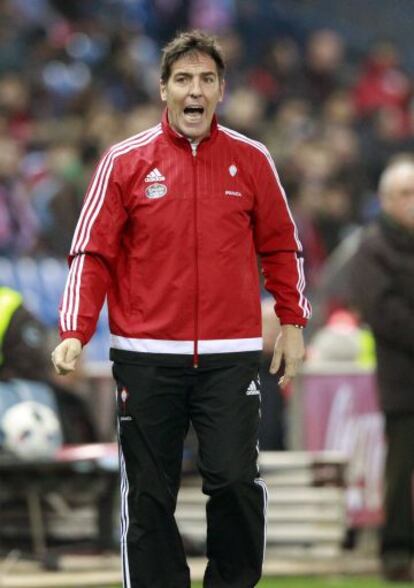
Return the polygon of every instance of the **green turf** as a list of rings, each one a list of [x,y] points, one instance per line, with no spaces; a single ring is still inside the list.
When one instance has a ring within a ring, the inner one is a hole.
[[[382,588],[396,586],[395,584],[389,584],[385,582],[377,577],[335,577],[331,576],[325,577],[299,577],[294,577],[265,578],[258,584],[258,588]],[[413,583],[398,583],[398,588],[413,588]],[[192,588],[202,588],[202,582],[192,582]],[[121,588],[119,585],[112,588]]]
[[[262,580],[258,586],[261,588],[384,588],[389,585],[377,577],[366,577],[362,578],[346,577],[334,577],[299,577],[285,578],[281,577],[272,579],[270,578]],[[398,584],[399,587],[412,588],[412,584]],[[201,588],[201,584],[195,584],[194,588]]]
[[[387,586],[396,586],[386,583],[377,577],[334,577],[289,577],[265,578],[258,584],[258,588],[384,588]],[[399,588],[413,588],[413,584],[409,583],[398,583]],[[194,582],[191,588],[202,588],[202,582]]]

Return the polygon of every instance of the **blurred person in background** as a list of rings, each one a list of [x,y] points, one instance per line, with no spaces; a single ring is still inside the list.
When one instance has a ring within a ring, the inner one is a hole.
[[[55,398],[63,434],[64,443],[82,443],[93,442],[97,440],[96,430],[86,405],[80,396],[73,391],[76,387],[73,382],[68,381],[65,387],[56,382],[56,378],[50,368],[50,348],[49,335],[46,328],[27,308],[20,293],[8,287],[0,286],[0,382],[6,383],[18,380],[25,381],[27,389],[31,389],[31,382],[42,383],[44,391]],[[33,386],[35,395],[37,386]]]
[[[302,90],[304,95],[310,100],[314,107],[319,108],[329,97],[336,89],[346,83],[347,79],[347,72],[344,40],[339,33],[331,29],[321,29],[311,32],[306,41],[303,74]]]
[[[349,295],[364,321],[371,327],[376,343],[379,401],[385,417],[387,448],[384,485],[384,510],[385,518],[381,541],[381,554],[384,577],[391,581],[413,581],[414,531],[414,307],[414,157],[403,156],[391,161],[380,176],[379,189],[381,213],[378,219],[366,229],[350,267]]]
[[[307,285],[310,295],[312,295],[313,290],[318,287],[319,274],[327,258],[327,253],[317,223],[321,209],[321,190],[316,186],[303,182],[296,188],[291,186],[291,205],[292,213],[300,233],[306,259],[306,279]]]
[[[302,94],[302,73],[301,66],[302,62],[298,44],[293,38],[285,36],[279,36],[275,39],[273,39],[268,50],[264,52],[263,60],[258,62],[253,69],[250,75],[250,81],[253,87],[267,98],[272,106],[294,97],[299,98]]]
[[[364,154],[364,165],[372,183],[376,183],[382,171],[390,159],[398,153],[404,151],[412,151],[414,147],[414,137],[413,128],[410,122],[410,107],[413,95],[413,85],[409,75],[402,66],[402,56],[396,43],[390,40],[383,39],[378,41],[371,46],[359,64],[352,90],[352,96],[356,114],[358,118],[361,138],[362,150]]]
[[[323,243],[323,247],[329,256],[344,238],[351,233],[354,228],[352,221],[352,197],[346,185],[337,180],[333,180],[327,183],[321,193],[321,205],[316,222],[318,231]]]
[[[281,325],[274,347],[270,370],[274,375],[281,366],[280,384],[285,387],[297,372],[304,355],[302,330],[310,315],[310,307],[304,295],[303,255],[296,229],[272,159],[265,146],[217,123],[215,111],[224,94],[224,58],[215,38],[195,30],[178,36],[165,47],[161,67],[160,94],[166,105],[162,123],[109,149],[101,160],[87,193],[70,252],[70,270],[60,310],[61,343],[51,355],[58,374],[73,372],[83,347],[92,337],[104,299],[108,296],[112,359],[116,378],[122,486],[122,555],[125,586],[144,588],[190,587],[190,576],[174,513],[180,481],[183,442],[191,420],[199,440],[199,466],[203,481],[203,491],[210,496],[207,508],[207,565],[203,586],[249,588],[260,580],[264,552],[267,491],[257,467],[257,442],[260,413],[260,385],[258,374],[262,344],[259,280],[256,253],[261,256],[266,287],[276,300],[275,309]]]
[[[47,367],[49,351],[46,344],[47,336],[46,329],[26,308],[20,293],[10,288],[0,286],[0,346],[1,351],[0,360],[0,379],[4,381],[15,377],[31,380],[42,380],[45,375],[45,365]]]
[[[382,40],[375,43],[370,49],[361,64],[359,73],[353,91],[353,96],[357,114],[363,118],[385,107],[394,108],[399,112],[401,129],[403,125],[412,91],[409,76],[403,69],[401,65],[401,56],[395,43],[389,40]]]
[[[25,186],[20,176],[19,169],[19,163],[21,156],[21,151],[17,142],[12,139],[2,138],[0,135],[0,255],[15,256],[29,253],[35,245],[38,231],[38,223]]]

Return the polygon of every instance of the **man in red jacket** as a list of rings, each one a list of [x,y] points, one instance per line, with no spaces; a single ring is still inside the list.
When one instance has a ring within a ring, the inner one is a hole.
[[[189,571],[174,515],[179,485],[183,442],[191,421],[199,439],[199,466],[203,481],[203,491],[210,496],[207,506],[207,565],[204,586],[250,588],[260,580],[265,543],[266,488],[257,468],[257,439],[260,411],[259,356],[262,347],[260,297],[256,252],[261,256],[266,288],[273,294],[281,329],[270,370],[275,374],[284,360],[283,386],[296,374],[304,353],[302,330],[311,312],[305,296],[302,249],[273,160],[264,145],[218,124],[214,112],[224,93],[224,60],[215,39],[198,31],[180,34],[164,48],[161,69],[160,96],[167,106],[161,124],[111,147],[103,157],[89,186],[70,250],[70,271],[60,310],[61,342],[52,355],[57,372],[63,374],[73,370],[81,350],[93,334],[104,298],[108,299],[112,357],[117,388],[121,478],[121,544],[125,588],[189,588]]]

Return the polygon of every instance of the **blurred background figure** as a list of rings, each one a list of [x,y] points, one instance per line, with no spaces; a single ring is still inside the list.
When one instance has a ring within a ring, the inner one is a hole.
[[[384,503],[385,519],[381,542],[381,555],[385,579],[392,581],[409,581],[413,579],[412,563],[414,552],[414,374],[414,157],[401,156],[393,160],[382,173],[379,184],[379,193],[381,212],[378,219],[364,231],[360,245],[352,262],[350,272],[350,295],[363,320],[371,327],[376,341],[378,389],[380,405],[385,417],[387,452],[385,471],[385,494]]]
[[[0,432],[0,447],[9,451],[13,450],[19,458],[53,457],[53,452],[62,443],[78,443],[95,441],[97,436],[91,416],[84,400],[72,390],[77,388],[69,381],[67,388],[57,383],[50,367],[51,342],[46,328],[24,305],[22,296],[17,291],[4,287],[0,287],[0,416],[2,422],[3,440]],[[45,446],[37,448],[36,443],[40,436],[42,427],[45,431]],[[46,439],[50,432],[50,447],[46,446]],[[19,422],[25,429],[18,429]],[[30,431],[37,433],[30,437]]]
[[[372,369],[376,364],[375,345],[371,331],[365,325],[360,323],[358,315],[348,309],[343,308],[334,310],[323,327],[322,326],[309,341],[307,365],[322,365],[329,366],[333,364],[352,364],[356,370],[361,367]]]
[[[48,359],[48,350],[46,342],[46,332],[42,324],[23,306],[23,299],[20,293],[10,288],[0,287],[0,314],[1,318],[0,327],[0,379],[4,381],[16,377],[37,380],[42,379],[45,375],[45,369]]]

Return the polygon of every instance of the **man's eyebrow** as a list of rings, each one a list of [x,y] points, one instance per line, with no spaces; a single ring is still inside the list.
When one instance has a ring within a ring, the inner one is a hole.
[[[173,75],[176,76],[182,75],[184,76],[191,77],[195,74],[192,72],[190,72],[182,70],[177,70],[179,71],[175,71]],[[216,72],[212,70],[208,70],[200,72],[200,75],[206,76],[208,75],[212,75],[216,76],[218,75],[217,72]]]

